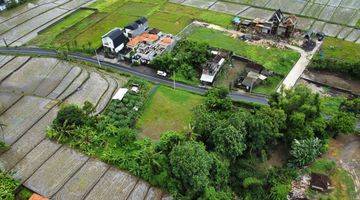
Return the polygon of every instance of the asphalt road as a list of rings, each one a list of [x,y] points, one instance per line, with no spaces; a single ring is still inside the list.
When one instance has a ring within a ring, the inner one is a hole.
[[[128,73],[155,83],[159,83],[173,87],[174,85],[173,81],[169,79],[161,77],[145,74],[133,68],[124,66],[120,64],[116,64],[104,61],[100,61],[101,65],[106,67],[110,67],[125,73]],[[10,47],[0,47],[0,53],[4,54],[17,55],[29,55],[36,56],[55,57],[59,57],[58,51],[54,50],[48,50],[37,48]],[[261,104],[266,105],[268,104],[268,99],[264,97],[247,94],[232,93],[228,95],[232,100],[237,101],[241,101]],[[98,60],[79,53],[68,53],[68,58],[80,61],[91,63],[98,65]],[[200,94],[204,94],[207,90],[207,89],[176,82],[176,88],[183,89],[192,92]]]

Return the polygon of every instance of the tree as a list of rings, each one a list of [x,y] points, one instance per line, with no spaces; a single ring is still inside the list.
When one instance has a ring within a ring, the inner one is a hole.
[[[230,159],[234,159],[240,156],[246,148],[245,139],[246,131],[245,124],[243,124],[243,126],[238,128],[238,129],[229,123],[224,121],[219,127],[212,132],[211,137],[213,143],[215,147],[215,151],[216,151],[220,154]]]
[[[231,109],[232,107],[232,102],[230,98],[228,97],[229,91],[225,88],[216,88],[208,91],[206,95],[205,104],[207,108],[213,111],[227,111]]]
[[[161,152],[165,154],[166,155],[168,155],[176,145],[180,145],[181,143],[185,142],[186,138],[184,135],[184,134],[176,132],[170,131],[162,134],[161,135],[160,140],[157,144],[156,142],[155,150],[158,152]]]
[[[60,109],[55,120],[53,122],[53,127],[56,129],[60,128],[71,129],[77,127],[75,126],[80,126],[84,124],[86,120],[85,121],[86,117],[84,114],[83,110],[79,107],[75,105],[66,105]]]
[[[230,162],[226,158],[222,157],[216,153],[212,152],[210,155],[213,161],[210,171],[210,175],[211,183],[216,190],[218,191],[227,188],[229,183],[230,173],[229,166],[230,168]]]
[[[352,113],[340,112],[337,115],[333,116],[329,123],[329,130],[336,136],[339,134],[350,134],[355,132],[356,118]]]
[[[207,153],[203,144],[198,142],[193,141],[189,141],[182,144],[175,146],[169,155],[170,160],[171,170],[174,176],[181,181],[182,184],[186,191],[191,193],[195,195],[199,192],[203,192],[209,183],[209,172],[212,164],[212,160],[208,153]]]
[[[290,154],[292,158],[291,157],[291,162],[296,165],[299,166],[303,166],[315,160],[321,153],[321,146],[322,148],[321,141],[317,138],[310,138],[302,140],[297,140],[295,139],[292,144]]]
[[[246,120],[247,128],[248,132],[247,137],[247,144],[250,152],[254,152],[259,154],[262,150],[268,151],[272,146],[277,144],[278,139],[284,135],[280,131],[285,128],[286,124],[286,116],[283,110],[266,107],[262,107],[262,108],[256,111],[254,115],[245,116],[247,117],[242,120]]]

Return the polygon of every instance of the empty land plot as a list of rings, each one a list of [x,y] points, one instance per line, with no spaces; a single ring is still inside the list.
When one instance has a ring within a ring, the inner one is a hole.
[[[62,187],[60,191],[55,194],[51,199],[58,200],[66,200],[64,199],[73,200],[79,200],[84,198],[86,194],[90,191],[103,174],[108,170],[109,166],[103,162],[93,159],[89,159],[81,169]]]
[[[306,30],[310,29],[315,20],[313,19],[306,18],[302,17],[299,17],[296,25],[297,28],[302,30]]]
[[[249,8],[249,6],[245,5],[238,4],[226,2],[217,1],[213,6],[209,9],[217,12],[221,12],[233,15],[235,15],[242,12],[243,11]]]
[[[354,9],[338,7],[335,11],[330,21],[341,24],[349,24],[350,19],[356,14],[356,10]]]
[[[53,69],[58,62],[58,59],[46,58],[33,58],[18,70],[13,73],[0,84],[0,88],[6,90],[21,92],[29,94],[32,94],[39,85],[46,77],[49,72]]]
[[[19,138],[38,121],[41,117],[45,115],[48,110],[53,106],[52,102],[50,100],[38,97],[30,96],[25,96],[22,98],[2,115],[0,117],[1,122],[6,125],[3,130],[4,137],[7,144],[11,144],[15,142]]]
[[[353,30],[345,39],[346,41],[350,41],[353,42],[357,40],[360,36],[360,30],[358,29],[353,29]],[[359,51],[358,49],[357,51]]]
[[[6,64],[1,67],[0,70],[0,82],[7,78],[10,75],[17,70],[23,65],[31,58],[28,57],[17,57],[15,58]]]
[[[337,37],[337,38],[342,39],[346,38],[352,31],[353,29],[349,27],[344,27],[340,32]]]
[[[216,0],[185,0],[182,4],[184,5],[191,6],[203,9],[206,9],[210,7],[210,6],[216,2]]]
[[[25,156],[22,160],[17,163],[11,171],[13,174],[14,172],[13,177],[23,183],[47,160],[61,147],[61,144],[56,143],[46,139],[44,140],[43,140]]]
[[[148,190],[148,192],[144,200],[160,200],[162,195],[162,191],[156,188],[152,187]]]
[[[325,7],[324,5],[319,4],[315,3],[311,3],[309,2],[304,9],[301,14],[302,15],[309,17],[318,18],[320,14]]]
[[[43,4],[45,5],[41,5],[27,12],[21,14],[2,23],[0,23],[0,34],[1,34],[19,25],[20,24],[25,22],[31,19],[32,18],[37,16],[57,6],[56,4]]]
[[[75,151],[67,147],[62,147],[33,174],[24,184],[28,188],[35,192],[43,195],[47,197],[50,197],[56,193],[72,176],[89,158],[82,154]]]
[[[313,30],[315,32],[321,32],[323,29],[326,23],[322,21],[315,21],[311,28],[311,30]]]
[[[84,199],[89,200],[93,200],[104,199],[109,200],[126,199],[129,195],[135,186],[137,182],[137,178],[131,175],[124,172],[118,170],[114,168],[110,168],[104,175],[90,192],[86,198]]]
[[[58,110],[57,108],[53,108],[32,127],[20,138],[13,144],[12,144],[11,148],[0,156],[0,165],[3,170],[10,170],[21,160],[45,138],[45,132],[48,126],[55,118]],[[30,168],[36,165],[36,163],[32,163],[32,165],[27,166]],[[24,178],[24,176],[21,176],[20,179]],[[26,180],[29,177],[25,177]],[[32,171],[33,172],[36,170]]]
[[[174,90],[170,88],[164,86],[160,86],[146,104],[145,109],[143,114],[139,120],[136,125],[142,132],[142,137],[148,137],[152,139],[157,140],[160,138],[160,134],[166,131],[183,131],[187,130],[192,117],[192,109],[201,103],[202,97],[185,91],[179,90]]]
[[[260,46],[252,45],[247,43],[231,37],[227,35],[222,32],[204,28],[197,28],[189,35],[188,39],[200,42],[205,42],[214,47],[223,49],[234,52],[234,54],[245,57],[263,66],[267,69],[273,71],[278,74],[285,75],[289,72],[300,57],[298,53],[291,50],[285,50],[274,48],[267,49],[267,48]]]
[[[258,8],[254,8],[252,7],[239,14],[239,16],[243,17],[244,18],[251,19],[260,18],[264,19],[268,19],[273,15],[274,11],[266,10]]]
[[[89,79],[87,80],[83,86],[79,88],[77,92],[72,95],[65,101],[66,103],[75,104],[82,104],[86,101],[88,101],[92,103],[92,104],[96,106],[102,96],[106,91],[107,90],[109,85],[105,79],[99,74],[95,72],[92,72]]]
[[[0,115],[6,110],[13,104],[18,100],[20,99],[22,95],[18,94],[4,92],[0,92]]]
[[[108,89],[104,94],[99,102],[97,107],[96,108],[95,114],[99,114],[100,113],[104,110],[111,99],[115,91],[117,90],[118,86],[118,82],[111,77],[105,75],[105,77],[109,85],[109,87]]]
[[[319,19],[328,21],[329,20],[330,20],[336,9],[336,7],[332,6],[326,6],[322,11],[319,16]]]
[[[66,62],[60,61],[52,70],[42,81],[39,85],[34,92],[35,95],[46,97],[48,95],[58,86],[71,69],[72,68],[70,64]]]
[[[325,58],[335,59],[337,60],[356,63],[360,61],[360,53],[359,49],[360,45],[350,42],[330,37],[325,39],[323,44],[322,47],[322,53]],[[318,52],[317,57],[320,56]]]
[[[338,7],[340,4],[342,0],[329,0],[328,5]]]
[[[190,24],[192,20],[188,17],[186,16],[178,15],[166,12],[159,12],[154,14],[149,17],[149,25],[152,27],[157,27],[158,29],[168,33],[175,34],[179,33],[183,28]]]
[[[12,59],[15,57],[11,56],[0,55],[0,68],[7,63]]]
[[[25,23],[21,24],[1,35],[0,37],[5,38],[8,43],[9,44],[13,43],[17,40],[25,36],[31,32],[45,24],[50,21],[66,13],[68,11],[57,8],[55,8],[35,17],[30,20],[26,21]]]
[[[356,9],[360,9],[360,1],[356,0],[343,0],[340,5],[340,6],[345,7]]]
[[[73,13],[66,17],[55,25],[51,26],[40,33],[38,37],[37,37],[28,43],[33,44],[35,44],[42,47],[51,47],[52,43],[58,35],[61,35],[66,30],[75,24],[79,22],[90,15],[95,12],[92,10],[85,10],[81,9]]]
[[[300,14],[306,5],[307,3],[306,1],[290,0],[270,0],[270,1],[266,6],[266,7],[277,10],[278,9],[280,9],[286,12],[297,14]]]
[[[47,97],[50,98],[55,99],[59,97],[71,84],[77,77],[81,74],[82,70],[80,67],[73,67],[70,71],[64,78],[61,82]]]
[[[334,37],[338,35],[342,29],[343,27],[343,26],[335,24],[326,23],[324,27],[323,32],[324,33],[328,36]]]
[[[145,198],[150,186],[149,184],[143,181],[139,180],[135,187],[128,198],[126,199],[129,200],[136,200],[143,199]]]
[[[225,0],[227,1],[237,3],[248,5],[250,5],[262,7],[266,5],[270,0]]]
[[[84,84],[85,84],[87,80],[88,80],[90,76],[89,72],[86,71],[88,70],[82,70],[81,74],[72,82],[70,86],[66,88],[66,89],[61,95],[57,97],[58,99],[63,100],[68,97],[76,91]]]

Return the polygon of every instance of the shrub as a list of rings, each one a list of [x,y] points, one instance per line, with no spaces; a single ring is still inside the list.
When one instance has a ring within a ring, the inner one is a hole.
[[[356,119],[352,113],[340,112],[332,118],[329,123],[329,127],[330,131],[336,135],[341,134],[350,134],[355,132]]]
[[[317,138],[309,138],[307,139],[301,140],[297,140],[295,139],[292,144],[290,154],[292,156],[291,161],[294,164],[298,166],[303,166],[315,160],[321,153],[320,148],[321,150],[321,141]]]
[[[15,193],[14,195],[15,190],[19,187],[20,183],[19,182],[14,180],[14,179],[4,172],[0,171],[0,199],[3,200],[15,200]]]
[[[75,105],[66,105],[60,109],[55,120],[53,122],[53,127],[58,130],[63,129],[73,129],[76,127],[84,125],[86,116],[84,114],[83,110],[79,107]]]

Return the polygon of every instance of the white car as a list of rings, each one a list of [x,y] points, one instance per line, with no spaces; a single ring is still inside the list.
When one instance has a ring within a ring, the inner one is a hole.
[[[157,75],[165,77],[167,76],[167,73],[163,71],[158,70],[157,73]]]

